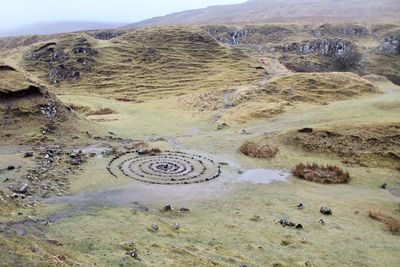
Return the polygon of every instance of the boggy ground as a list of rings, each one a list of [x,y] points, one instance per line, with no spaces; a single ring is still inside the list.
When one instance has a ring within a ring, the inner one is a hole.
[[[222,176],[214,181],[195,185],[165,186],[144,184],[122,176],[115,178],[107,172],[106,167],[111,157],[98,155],[91,159],[71,178],[68,195],[63,197],[52,197],[30,208],[3,209],[2,214],[0,259],[3,264],[17,266],[42,266],[47,265],[78,266],[239,266],[243,263],[247,266],[397,266],[400,262],[397,252],[400,248],[398,236],[388,232],[385,225],[368,218],[369,209],[380,210],[399,219],[399,196],[391,193],[399,189],[399,172],[391,168],[344,165],[334,152],[321,154],[302,150],[283,141],[281,136],[306,127],[323,128],[398,123],[399,115],[390,108],[399,105],[400,88],[384,80],[375,83],[381,92],[356,99],[338,101],[321,105],[313,103],[300,103],[271,118],[251,120],[247,123],[236,122],[219,128],[217,119],[232,107],[222,105],[215,110],[204,112],[180,104],[179,96],[133,104],[92,96],[77,97],[72,94],[58,95],[63,102],[96,110],[109,107],[114,113],[102,115],[87,115],[88,119],[99,123],[101,130],[106,130],[124,138],[141,139],[162,149],[180,150],[209,156],[218,162],[224,162]],[[345,185],[320,185],[288,177],[287,182],[274,182],[267,185],[241,181],[239,171],[262,168],[283,170],[284,174],[299,161],[338,165],[350,172],[351,182]],[[264,139],[279,146],[279,152],[273,160],[259,160],[242,156],[237,150],[244,141]],[[24,161],[21,154],[11,155],[0,156],[0,163],[5,166],[11,162]],[[280,226],[279,219],[286,219],[303,225],[304,229]],[[319,212],[320,206],[329,206],[334,214],[328,217]],[[137,259],[127,256],[125,252],[133,249],[139,254]],[[175,207],[175,211],[161,211],[168,203]],[[189,212],[177,212],[181,207],[190,208]],[[296,207],[300,201],[306,207],[300,210]],[[158,224],[158,231],[152,231],[152,224]],[[382,183],[387,183],[387,189],[379,188]],[[321,217],[326,224],[318,223]]]

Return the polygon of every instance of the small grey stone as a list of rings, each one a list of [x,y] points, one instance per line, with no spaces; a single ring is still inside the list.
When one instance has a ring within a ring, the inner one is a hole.
[[[320,210],[321,213],[325,215],[332,215],[332,210],[328,207],[321,207]]]

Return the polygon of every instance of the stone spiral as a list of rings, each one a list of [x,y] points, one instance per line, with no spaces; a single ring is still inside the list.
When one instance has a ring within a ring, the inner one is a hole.
[[[107,166],[108,171],[113,175],[117,177],[120,175],[126,176],[145,183],[170,185],[185,184],[189,184],[205,182],[215,179],[222,173],[219,165],[211,159],[200,155],[189,154],[183,152],[165,151],[154,155],[139,155],[134,152],[128,152],[113,158]]]

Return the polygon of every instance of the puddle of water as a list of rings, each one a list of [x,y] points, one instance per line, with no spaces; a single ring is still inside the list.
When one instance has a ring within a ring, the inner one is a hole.
[[[241,175],[238,178],[240,182],[247,182],[257,184],[268,184],[276,181],[281,182],[287,182],[288,177],[291,176],[289,172],[284,170],[264,169],[251,169],[246,171]]]

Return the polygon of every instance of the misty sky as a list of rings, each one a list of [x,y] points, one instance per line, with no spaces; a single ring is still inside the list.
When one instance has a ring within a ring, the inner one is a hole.
[[[0,30],[9,30],[36,23],[54,21],[90,21],[113,22],[136,22],[148,18],[185,10],[206,7],[212,5],[239,3],[245,2],[245,0],[0,0]]]

